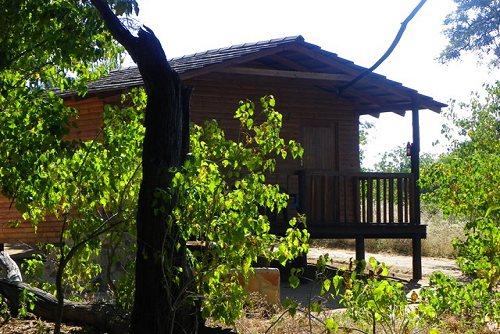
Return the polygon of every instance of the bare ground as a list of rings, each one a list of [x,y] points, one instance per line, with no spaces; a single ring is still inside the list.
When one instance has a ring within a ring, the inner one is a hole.
[[[392,274],[398,278],[405,280],[410,280],[412,276],[412,256],[384,253],[366,253],[366,260],[373,256],[377,261],[385,263],[389,267]],[[454,260],[444,258],[422,257],[422,268],[423,278],[419,283],[424,285],[428,283],[429,276],[436,271],[440,271],[448,275],[458,278],[462,276]],[[311,247],[308,256],[308,262],[315,263],[319,256],[327,253],[333,261],[333,265],[340,268],[348,266],[350,259],[355,259],[355,252],[347,250],[335,248]]]

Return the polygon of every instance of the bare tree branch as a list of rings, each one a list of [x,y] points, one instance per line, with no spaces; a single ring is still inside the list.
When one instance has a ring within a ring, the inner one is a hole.
[[[340,95],[344,92],[349,88],[371,73],[377,68],[389,57],[396,47],[401,39],[402,36],[406,29],[408,24],[416,15],[426,2],[428,0],[421,0],[405,20],[401,24],[401,26],[395,38],[390,46],[380,59],[373,65],[368,69],[364,71],[352,80],[342,86],[338,88],[338,95]]]

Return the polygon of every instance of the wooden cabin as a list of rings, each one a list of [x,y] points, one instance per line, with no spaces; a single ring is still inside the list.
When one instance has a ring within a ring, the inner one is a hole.
[[[289,211],[297,210],[306,214],[308,228],[313,238],[356,238],[356,259],[364,259],[364,238],[408,238],[413,240],[414,278],[421,278],[421,239],[426,237],[426,226],[420,223],[419,190],[416,183],[419,176],[419,111],[425,109],[438,112],[446,105],[378,74],[371,74],[340,94],[338,88],[351,80],[366,69],[310,43],[299,36],[231,46],[171,59],[170,64],[180,75],[185,84],[194,87],[191,102],[191,120],[195,122],[215,118],[228,134],[235,136],[239,125],[232,115],[239,101],[246,98],[256,101],[262,96],[272,94],[277,98],[277,109],[284,114],[283,137],[297,140],[302,143],[305,153],[302,161],[285,160],[270,178],[292,196]],[[413,119],[412,174],[364,173],[360,171],[359,148],[359,119],[362,114],[378,117],[381,113],[390,112],[402,115],[411,110]],[[142,80],[136,67],[117,71],[91,85],[86,99],[67,97],[67,103],[79,109],[78,129],[72,135],[85,139],[92,139],[102,125],[103,105],[117,103],[121,93],[132,87],[141,86]],[[27,243],[56,241],[60,227],[57,221],[42,223],[35,234],[27,222],[16,228],[9,227],[8,221],[20,218],[7,198],[0,200],[0,242],[7,243],[22,241]],[[283,219],[276,218],[272,231],[279,233],[284,230]]]

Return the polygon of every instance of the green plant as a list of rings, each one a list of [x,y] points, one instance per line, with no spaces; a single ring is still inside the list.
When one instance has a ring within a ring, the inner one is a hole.
[[[282,115],[275,110],[275,99],[271,96],[262,97],[258,108],[250,101],[242,101],[235,115],[240,124],[239,141],[228,139],[216,121],[208,121],[203,126],[193,125],[191,129],[190,154],[182,169],[177,171],[173,180],[173,194],[177,194],[179,201],[173,217],[180,228],[179,240],[189,240],[202,246],[202,250],[191,251],[191,264],[194,275],[194,292],[202,296],[203,315],[232,324],[241,314],[246,295],[241,284],[252,272],[252,265],[258,258],[275,259],[284,264],[307,250],[308,232],[300,229],[303,222],[294,218],[288,222],[289,227],[284,238],[269,233],[272,222],[266,212],[278,213],[287,206],[289,197],[276,185],[266,183],[266,176],[276,170],[276,158],[300,158],[303,149],[293,140],[286,142],[280,135],[282,124]],[[177,275],[168,265],[165,270],[167,275]],[[158,194],[158,196],[170,196],[170,194]]]
[[[0,296],[0,315],[1,321],[0,326],[3,324],[7,323],[11,318],[10,310],[9,309],[6,299],[2,296]]]
[[[423,168],[421,181],[422,187],[430,190],[424,195],[424,199],[442,210],[445,215],[454,216],[467,222],[465,230],[465,241],[456,240],[454,244],[458,252],[458,263],[465,274],[475,278],[487,278],[492,289],[498,282],[500,269],[498,256],[500,245],[498,224],[499,220],[498,204],[500,200],[500,173],[498,168],[500,162],[500,87],[500,81],[493,86],[486,86],[487,95],[484,100],[474,97],[469,104],[462,104],[461,109],[467,116],[459,116],[453,107],[447,115],[449,121],[443,128],[443,133],[448,142],[449,152],[443,155],[434,163]]]
[[[499,225],[500,219],[500,206],[487,211],[485,217],[467,223],[466,228],[468,232],[465,240],[455,240],[454,245],[458,252],[457,262],[461,270],[466,274],[472,277],[486,280],[490,289],[494,289],[498,284],[500,280],[500,229]]]
[[[409,303],[402,283],[393,281],[386,278],[388,274],[388,268],[383,264],[377,262],[374,258],[370,258],[368,262],[370,266],[368,277],[365,278],[359,275],[356,271],[348,272],[341,276],[335,276],[330,280],[325,280],[323,286],[325,291],[329,291],[333,286],[332,296],[340,297],[340,302],[346,309],[347,316],[353,320],[358,326],[366,328],[371,328],[371,332],[375,334],[380,327],[384,333],[405,333],[416,327],[417,314],[408,308]]]
[[[307,309],[301,308],[299,304],[293,301],[288,301],[285,306],[292,315],[299,310],[311,318],[322,323],[329,332],[336,332],[340,330],[347,332],[374,333],[408,333],[424,325],[421,314],[409,305],[417,301],[418,297],[417,293],[412,293],[411,297],[407,298],[403,284],[387,277],[389,272],[387,267],[382,263],[377,262],[375,258],[370,258],[368,262],[369,266],[367,275],[362,274],[365,268],[365,262],[361,263],[360,267],[353,269],[352,262],[349,268],[342,273],[329,276],[326,270],[330,260],[327,254],[318,258],[316,278],[321,284],[320,296],[312,299]],[[325,312],[325,304],[336,301],[345,311],[343,321]],[[294,277],[291,282],[299,282]]]
[[[475,279],[469,282],[461,282],[454,278],[445,275],[439,272],[435,272],[430,279],[430,287],[421,290],[421,295],[422,301],[418,309],[428,322],[441,323],[445,316],[450,315],[455,316],[469,328],[480,328],[489,323],[498,324],[500,321],[500,292],[490,290],[488,280],[484,279]]]
[[[20,292],[19,297],[19,302],[18,315],[22,318],[26,317],[28,313],[34,310],[35,306],[36,297],[33,292],[24,289]]]

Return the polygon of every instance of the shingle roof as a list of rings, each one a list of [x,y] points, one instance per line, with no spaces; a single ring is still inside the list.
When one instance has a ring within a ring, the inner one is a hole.
[[[173,69],[183,76],[196,75],[200,70],[207,71],[217,68],[230,61],[257,53],[276,50],[278,52],[288,49],[294,51],[320,57],[333,67],[342,67],[354,76],[367,69],[341,57],[336,54],[322,49],[318,45],[307,43],[301,35],[251,43],[241,44],[223,48],[214,49],[170,59],[169,62]],[[415,90],[404,86],[398,82],[388,79],[384,76],[372,72],[367,78],[366,83],[370,80],[377,82],[378,90],[377,94],[398,96],[410,102],[415,96],[420,101],[420,107],[438,111],[447,105],[434,100],[428,96],[420,94]],[[94,93],[118,90],[142,85],[143,82],[137,67],[117,70],[89,85],[89,93]],[[381,112],[390,111],[389,105],[383,106]],[[373,95],[378,98],[383,95]],[[357,90],[352,87],[352,91]]]
[[[297,42],[304,42],[303,36],[293,36],[291,37],[280,38],[252,43],[246,43],[223,48],[214,49],[170,59],[169,62],[172,68],[179,74],[198,69],[211,65],[219,64],[225,61],[236,58],[263,50],[273,48],[285,44]],[[141,76],[137,67],[130,68],[113,71],[107,76],[100,79],[94,82],[89,85],[89,93],[94,93],[102,91],[117,90],[142,85],[143,83]]]

